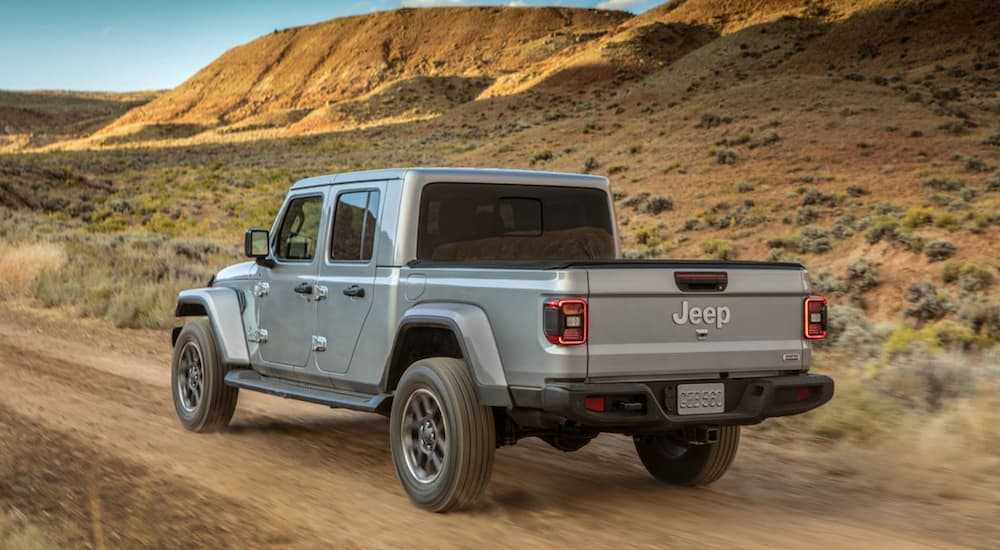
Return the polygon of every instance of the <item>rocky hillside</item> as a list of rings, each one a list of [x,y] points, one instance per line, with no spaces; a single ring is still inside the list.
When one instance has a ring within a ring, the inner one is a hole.
[[[179,86],[144,107],[131,111],[104,130],[103,134],[122,133],[121,129],[150,124],[195,124],[206,128],[235,125],[254,117],[258,125],[294,123],[313,111],[389,90],[405,90],[407,82],[414,81],[413,89],[425,89],[430,78],[444,84],[432,97],[446,97],[445,108],[474,98],[485,83],[548,57],[572,45],[597,39],[630,17],[624,12],[553,8],[480,8],[404,9],[333,20],[313,25],[280,30],[244,45],[233,48]],[[426,98],[423,93],[410,99],[398,92],[388,97],[398,103],[386,112],[399,115]],[[311,130],[323,129],[315,120],[303,126]]]

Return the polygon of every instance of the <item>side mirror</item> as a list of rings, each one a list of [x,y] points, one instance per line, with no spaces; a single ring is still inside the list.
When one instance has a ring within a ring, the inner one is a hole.
[[[245,254],[247,257],[254,258],[260,263],[268,259],[270,251],[269,240],[269,231],[265,229],[248,229],[245,235]]]

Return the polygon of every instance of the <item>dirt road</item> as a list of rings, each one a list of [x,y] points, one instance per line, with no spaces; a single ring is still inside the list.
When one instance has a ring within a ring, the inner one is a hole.
[[[169,335],[158,331],[119,331],[102,322],[70,319],[57,312],[0,309],[0,509],[9,509],[54,532],[58,542],[72,546],[140,547],[464,547],[751,547],[989,547],[1000,538],[995,503],[955,506],[943,501],[919,502],[883,494],[859,479],[829,470],[821,456],[787,452],[768,435],[746,429],[740,457],[728,476],[709,489],[682,489],[655,484],[641,467],[627,439],[604,435],[579,453],[564,454],[532,439],[499,451],[492,481],[482,505],[468,512],[435,516],[412,507],[396,481],[388,451],[386,419],[243,392],[230,433],[198,436],[184,431],[175,419],[168,388]]]

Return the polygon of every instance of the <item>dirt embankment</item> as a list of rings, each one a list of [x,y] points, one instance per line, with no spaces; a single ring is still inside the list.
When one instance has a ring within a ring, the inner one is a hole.
[[[997,500],[952,505],[946,501],[914,501],[873,490],[864,481],[831,471],[829,455],[787,451],[773,434],[747,429],[741,454],[729,475],[712,488],[692,490],[658,485],[643,471],[627,439],[605,435],[580,453],[564,454],[532,440],[501,450],[485,501],[469,512],[433,516],[410,505],[395,479],[386,442],[387,421],[380,417],[335,410],[244,392],[231,432],[217,435],[187,434],[175,420],[168,389],[168,334],[154,331],[118,331],[99,321],[67,321],[54,312],[0,309],[0,449],[0,508],[16,523],[27,517],[53,544],[66,546],[157,547],[402,547],[443,544],[456,547],[488,547],[499,543],[520,547],[590,544],[658,547],[691,544],[707,547],[800,547],[804,541],[822,541],[825,547],[990,547],[1000,534],[992,521],[1000,505]]]
[[[383,86],[420,77],[494,78],[546,57],[573,44],[599,36],[631,16],[623,12],[557,8],[516,9],[492,7],[421,10],[404,9],[332,20],[312,25],[280,30],[229,50],[184,83],[145,106],[128,113],[108,128],[118,128],[138,124],[165,123],[230,124],[254,115],[287,110],[312,110],[341,101],[356,99]]]

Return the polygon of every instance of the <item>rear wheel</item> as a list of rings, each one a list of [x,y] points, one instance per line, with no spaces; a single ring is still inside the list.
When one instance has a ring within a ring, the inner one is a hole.
[[[219,356],[211,326],[207,319],[196,319],[187,323],[180,333],[175,344],[172,365],[172,391],[175,408],[178,417],[184,427],[197,433],[219,431],[228,425],[234,413],[238,396],[238,389],[226,385],[224,381],[226,369]]]
[[[693,486],[710,484],[723,476],[733,461],[738,449],[740,434],[740,426],[721,426],[719,430],[719,437],[717,443],[707,444],[694,444],[684,441],[672,434],[648,435],[635,436],[634,441],[637,452],[644,466],[656,479],[678,485]]]
[[[453,358],[430,358],[415,362],[403,374],[394,397],[390,420],[390,442],[396,471],[403,487],[414,503],[433,512],[444,512],[470,504],[481,495],[490,477],[495,451],[495,430],[491,408],[479,404],[466,362]]]

